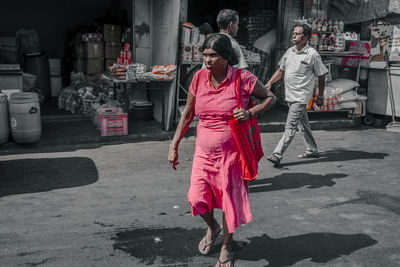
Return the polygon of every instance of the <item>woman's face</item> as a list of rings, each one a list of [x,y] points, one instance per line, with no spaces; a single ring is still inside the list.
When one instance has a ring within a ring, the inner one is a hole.
[[[212,70],[225,69],[228,63],[228,62],[225,58],[221,57],[217,52],[210,48],[203,50],[203,55],[204,63],[207,69]]]

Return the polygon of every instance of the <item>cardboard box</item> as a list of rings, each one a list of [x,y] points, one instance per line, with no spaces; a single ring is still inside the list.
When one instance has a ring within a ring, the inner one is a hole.
[[[17,47],[17,38],[15,37],[0,36],[0,46],[13,47]]]
[[[192,61],[193,57],[193,46],[191,45],[182,45],[181,50],[181,60],[186,61]]]
[[[22,73],[18,72],[19,73],[1,73],[0,76],[0,90],[14,89],[18,89],[22,91],[23,88]]]
[[[85,56],[85,52],[83,42],[79,41],[74,43],[74,53],[76,58],[84,58]]]
[[[120,42],[106,42],[104,43],[105,49],[105,58],[110,59],[116,59],[118,58],[120,54],[121,44]]]
[[[191,39],[192,31],[193,27],[189,25],[183,24],[182,23],[181,32],[181,44],[187,45],[191,43]]]
[[[84,52],[85,58],[104,58],[104,46],[103,42],[85,42],[84,45]]]
[[[113,66],[114,63],[117,63],[117,59],[105,59],[104,70],[107,71],[108,71],[108,68],[112,66]]]
[[[86,64],[85,73],[88,74],[97,74],[103,72],[104,68],[104,59],[100,58],[96,59],[88,59],[90,58],[86,59]]]
[[[75,72],[85,72],[86,64],[86,60],[83,58],[78,58],[74,60],[74,68]]]
[[[196,27],[195,26],[192,30],[192,34],[191,43],[194,45],[199,43],[199,29]]]
[[[196,61],[202,61],[203,59],[203,55],[201,51],[201,45],[197,44],[195,45],[193,45],[193,59],[191,60]]]
[[[103,40],[107,42],[121,42],[121,27],[120,25],[104,24],[103,27]]]

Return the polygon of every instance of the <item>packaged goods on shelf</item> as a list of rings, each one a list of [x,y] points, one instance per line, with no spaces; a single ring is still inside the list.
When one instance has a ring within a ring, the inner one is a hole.
[[[171,64],[169,65],[164,66],[162,65],[157,65],[153,66],[152,71],[155,74],[171,74],[176,72],[177,66],[175,64]]]
[[[136,63],[134,64],[129,64],[126,68],[127,70],[126,75],[126,79],[129,80],[134,80],[138,77],[137,76],[146,72],[146,65],[140,63]]]
[[[192,30],[194,27],[194,26],[192,23],[188,22],[185,22],[181,23],[181,44],[185,44],[186,45],[191,44],[191,40]]]
[[[176,73],[177,67],[175,64],[172,64],[164,66],[162,65],[157,65],[153,66],[152,71],[153,75],[154,74],[156,79],[160,79],[171,80],[175,78],[176,77]]]
[[[116,62],[117,64],[117,58],[113,59],[106,58],[104,64],[104,70],[107,71],[108,71],[110,67],[112,67]]]
[[[181,45],[181,60],[186,61],[192,61],[193,59],[193,46],[191,44]]]
[[[400,27],[395,25],[393,26],[393,35],[391,48],[389,57],[390,61],[400,61]]]
[[[102,34],[100,33],[83,33],[81,36],[81,40],[84,42],[101,42],[103,38]]]
[[[113,66],[109,67],[109,71],[112,73],[114,77],[118,79],[125,80],[126,78],[127,69],[126,66],[118,64],[113,64]]]

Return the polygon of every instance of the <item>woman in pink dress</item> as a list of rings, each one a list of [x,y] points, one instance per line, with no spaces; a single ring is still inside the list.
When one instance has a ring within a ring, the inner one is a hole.
[[[276,100],[275,96],[252,74],[245,70],[241,70],[241,88],[242,106],[246,108],[252,95],[261,102],[249,109],[242,108],[238,110],[235,92],[235,74],[239,70],[233,67],[238,61],[228,37],[222,34],[213,34],[206,39],[202,47],[202,51],[206,68],[198,71],[194,76],[189,89],[186,106],[170,146],[168,158],[174,169],[178,159],[178,147],[180,141],[195,115],[200,119],[197,129],[196,145],[191,176],[191,183],[188,195],[188,200],[192,208],[193,217],[199,213],[208,226],[207,234],[199,242],[199,251],[203,254],[208,254],[214,245],[217,235],[223,230],[223,242],[217,264],[216,266],[233,266],[233,260],[229,252],[229,246],[236,227],[252,220],[248,189],[248,182],[243,180],[241,176],[240,159],[239,152],[227,121],[234,117],[241,121],[245,121],[269,108]],[[214,217],[213,212],[214,207],[222,210],[222,227]]]

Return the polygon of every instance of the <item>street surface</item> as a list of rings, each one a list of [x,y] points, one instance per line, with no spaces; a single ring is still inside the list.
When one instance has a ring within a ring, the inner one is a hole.
[[[0,159],[0,266],[212,266],[216,263],[221,239],[210,256],[202,256],[197,250],[198,243],[207,230],[200,217],[192,217],[186,198],[194,149],[195,137],[189,137],[181,142],[178,170],[173,172],[167,159],[169,141],[133,143],[86,148],[54,148],[54,152],[3,155]],[[274,168],[265,158],[261,161],[259,178],[250,184],[250,197],[254,221],[238,228],[231,247],[236,259],[235,266],[400,266],[400,134],[372,128],[363,130],[333,131],[314,131],[315,137],[323,156],[317,159],[297,159],[297,155],[305,151],[304,143],[298,133],[284,156],[281,169]],[[271,154],[282,133],[263,133],[262,138],[265,155]],[[221,212],[215,214],[220,221]]]

